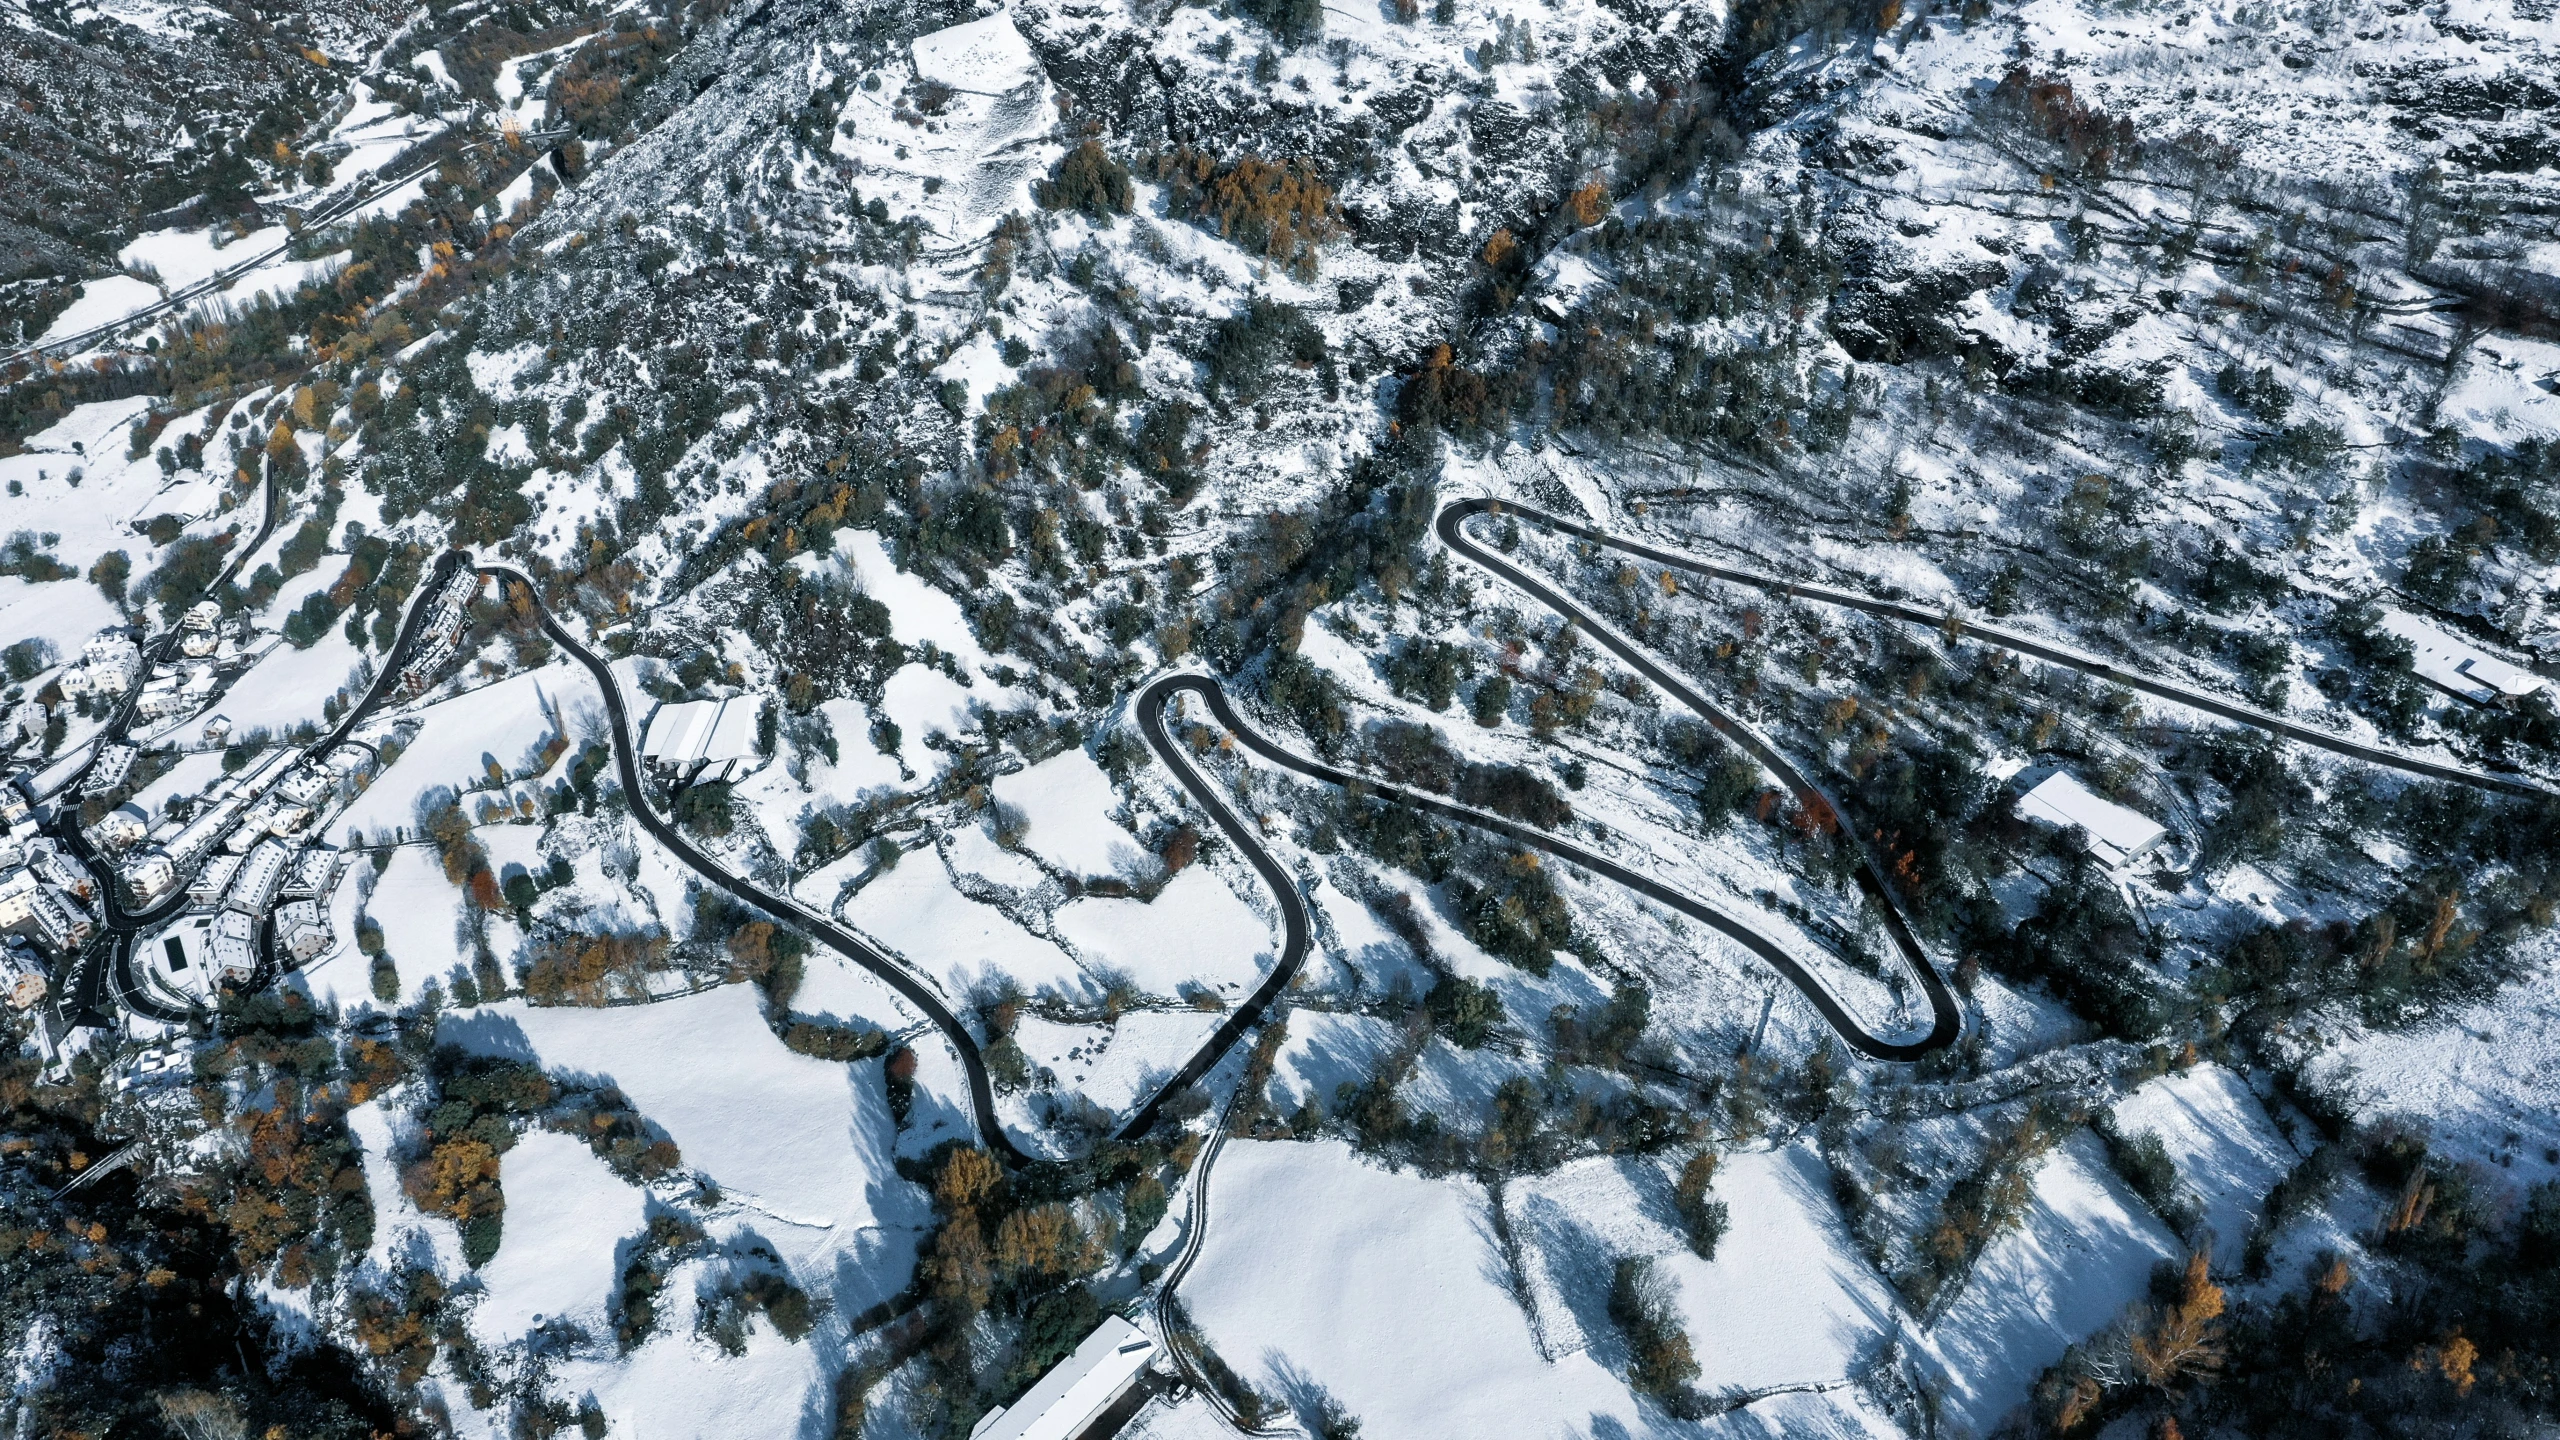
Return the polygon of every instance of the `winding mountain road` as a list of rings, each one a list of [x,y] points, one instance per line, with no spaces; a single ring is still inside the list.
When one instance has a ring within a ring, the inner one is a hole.
[[[1965,638],[2108,681],[2251,728],[2354,759],[2417,775],[2528,798],[2552,797],[2560,791],[2525,776],[2485,772],[2345,737],[2183,684],[2127,668],[2052,642],[1966,619]],[[1828,604],[1934,629],[1946,623],[1947,614],[1910,604],[1724,565],[1641,542],[1513,502],[1473,498],[1444,506],[1436,522],[1444,543],[1555,608],[1582,615],[1554,586],[1484,549],[1464,532],[1465,521],[1480,515],[1504,515],[1673,570]],[[1610,645],[1625,658],[1623,640]]]
[[[1857,880],[1931,1009],[1930,1028],[1918,1038],[1874,1034],[1787,950],[1751,926],[1656,879],[1547,832],[1428,793],[1417,792],[1293,753],[1248,725],[1216,680],[1187,672],[1160,677],[1141,690],[1132,710],[1144,739],[1190,797],[1263,879],[1281,910],[1279,957],[1253,992],[1118,1129],[1118,1139],[1133,1140],[1154,1127],[1167,1101],[1204,1079],[1267,1015],[1302,969],[1314,930],[1300,886],[1211,775],[1198,768],[1167,726],[1175,703],[1197,697],[1208,718],[1264,763],[1337,787],[1358,783],[1382,799],[1503,837],[1617,883],[1714,930],[1766,963],[1799,992],[1848,1047],[1877,1060],[1910,1061],[1952,1042],[1962,1030],[1961,1011],[1892,897],[1870,850],[1859,844]],[[1577,625],[1587,636],[1710,724],[1786,785],[1808,814],[1837,823],[1842,812],[1826,792],[1761,734],[1711,701],[1556,585],[1475,541],[1466,524],[1478,516],[1505,515],[1688,574],[1730,581],[1935,628],[1944,618],[1920,607],[1724,566],[1513,504],[1479,499],[1450,503],[1437,516],[1437,533],[1449,548]],[[703,879],[744,903],[781,918],[888,983],[943,1033],[962,1062],[980,1141],[1012,1164],[1030,1163],[997,1116],[991,1079],[971,1029],[927,981],[834,922],[733,873],[706,854],[646,802],[630,708],[607,664],[550,612],[523,571],[483,564],[477,573],[521,592],[545,635],[594,676],[606,706],[619,776],[638,824]],[[1967,632],[1985,643],[2101,677],[2291,739],[2413,773],[2530,797],[2552,793],[2527,779],[2485,773],[2355,742],[2012,632],[1977,626]],[[462,559],[458,553],[441,558],[432,581],[422,586],[380,676],[323,745],[340,740],[382,703],[418,628],[423,602]]]
[[[836,924],[727,870],[693,844],[678,828],[657,814],[647,799],[637,759],[638,747],[629,708],[607,663],[562,625],[543,603],[528,576],[512,567],[481,565],[478,571],[504,585],[518,586],[547,637],[594,676],[610,721],[617,771],[634,819],[660,844],[709,883],[742,902],[790,923],[811,937],[882,979],[932,1022],[951,1043],[964,1068],[981,1143],[1016,1167],[1032,1160],[1015,1145],[996,1114],[993,1087],[978,1044],[961,1018],[920,977]]]

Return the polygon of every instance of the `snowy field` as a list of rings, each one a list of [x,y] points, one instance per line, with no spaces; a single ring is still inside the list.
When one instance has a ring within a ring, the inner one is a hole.
[[[2538,968],[2485,1001],[2455,1009],[2443,1021],[2397,1032],[2352,1032],[2307,1068],[2315,1083],[2332,1084],[2352,1093],[2367,1112],[2418,1119],[2431,1136],[2431,1146],[2450,1160],[2474,1162],[2490,1175],[2511,1177],[2516,1189],[2560,1176],[2560,1112],[2552,1098],[2560,1092],[2560,957],[2546,940]]]
[[[895,1175],[890,1158],[896,1141],[876,1061],[844,1066],[786,1051],[765,1025],[752,987],[726,986],[682,999],[605,1009],[531,1007],[516,999],[446,1016],[439,1038],[481,1053],[509,1055],[616,1086],[679,1146],[687,1166],[721,1189],[723,1231],[753,1232],[776,1250],[803,1285],[855,1312],[899,1291],[913,1265],[916,1230],[928,1217],[921,1191]]]
[[[1895,1295],[1858,1253],[1831,1196],[1828,1169],[1807,1145],[1728,1154],[1719,1163],[1714,1193],[1729,1206],[1731,1225],[1711,1263],[1689,1250],[1672,1198],[1676,1167],[1649,1159],[1593,1159],[1515,1184],[1508,1197],[1549,1353],[1586,1348],[1606,1356],[1622,1347],[1607,1316],[1608,1288],[1616,1257],[1649,1256],[1673,1286],[1701,1368],[1699,1387],[1709,1393],[1843,1382],[1895,1329],[1912,1323]]]
[[[619,1280],[620,1241],[635,1240],[646,1226],[644,1194],[618,1177],[581,1141],[545,1130],[528,1130],[504,1156],[500,1180],[508,1202],[499,1252],[477,1274],[486,1294],[471,1315],[474,1328],[490,1343],[518,1340],[546,1322],[569,1321],[598,1334],[610,1330],[604,1310]]]
[[[2185,1188],[2199,1203],[2205,1224],[2214,1238],[2213,1263],[2219,1271],[2237,1266],[2268,1193],[2300,1160],[2295,1148],[2280,1135],[2243,1079],[2224,1067],[2209,1064],[2148,1082],[2116,1105],[2113,1116],[2124,1135],[2148,1132],[2159,1137]]]
[[[1132,836],[1108,819],[1121,804],[1106,775],[1082,749],[1071,749],[1026,769],[998,778],[991,787],[998,801],[1019,808],[1028,822],[1025,846],[1070,873],[1088,876],[1128,875],[1151,861]]]
[[[1213,1344],[1240,1375],[1307,1415],[1320,1393],[1330,1393],[1363,1421],[1364,1433],[1400,1437],[1651,1437],[1701,1433],[1634,1397],[1598,1354],[1578,1348],[1548,1360],[1510,1288],[1482,1189],[1470,1181],[1393,1174],[1364,1163],[1339,1143],[1279,1144],[1238,1141],[1228,1144],[1212,1179],[1214,1223],[1182,1298]],[[1712,1433],[1732,1435],[1886,1436],[1896,1432],[1847,1391],[1783,1396],[1721,1417]],[[1129,1434],[1200,1436],[1206,1416],[1187,1408],[1151,1410]],[[1720,1317],[1731,1330],[1753,1324],[1748,1312]],[[1817,1371],[1839,1348],[1826,1341]],[[1701,1335],[1702,1358],[1716,1344]]]
[[[2071,1345],[2115,1320],[2128,1304],[2145,1296],[2154,1266],[2184,1259],[2184,1247],[2116,1177],[2096,1136],[2077,1131],[2046,1157],[2034,1177],[2032,1202],[2021,1228],[2002,1234],[1983,1250],[1967,1285],[1925,1337],[1946,1393],[1949,1416],[1987,1435],[2025,1397],[2036,1377]]]
[[[844,910],[844,920],[934,978],[949,995],[964,996],[975,986],[1009,977],[1033,994],[1049,991],[1079,997],[1088,987],[1088,976],[1056,945],[1023,929],[998,909],[962,895],[935,854],[917,851],[867,886]]]
[[[462,790],[487,784],[491,761],[510,774],[520,771],[556,730],[552,716],[600,713],[600,704],[587,673],[563,661],[538,670],[519,674],[412,712],[424,726],[401,754],[336,821],[341,831],[358,831],[369,838],[397,829],[417,830],[420,797],[440,788]]]
[[[1247,992],[1279,957],[1274,929],[1206,866],[1196,866],[1175,877],[1153,901],[1087,896],[1060,907],[1054,919],[1059,933],[1089,964],[1124,974],[1150,995],[1173,996],[1192,984],[1208,985],[1233,998]]]

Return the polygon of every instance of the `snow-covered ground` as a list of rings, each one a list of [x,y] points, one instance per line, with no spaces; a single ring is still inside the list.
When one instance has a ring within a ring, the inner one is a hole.
[[[1271,926],[1206,866],[1197,866],[1175,877],[1152,901],[1088,896],[1059,907],[1055,921],[1059,934],[1091,964],[1123,973],[1149,994],[1171,996],[1194,984],[1210,986],[1233,998],[1249,990],[1277,958],[1277,941]]]
[[[2130,1303],[2145,1297],[2154,1267],[2184,1259],[2184,1248],[2115,1174],[2095,1136],[2078,1131],[2050,1153],[2034,1175],[2032,1203],[2020,1228],[2000,1235],[1981,1252],[1968,1283],[1926,1336],[1926,1352],[1943,1389],[1950,1418],[1986,1434],[2025,1399],[2033,1380],[2071,1345],[2115,1320]]]
[[[504,1157],[500,1180],[507,1198],[506,1220],[498,1253],[477,1272],[485,1294],[472,1313],[472,1324],[486,1342],[502,1344],[518,1340],[546,1322],[567,1321],[599,1334],[608,1329],[604,1310],[619,1281],[620,1242],[636,1239],[645,1226],[645,1195],[618,1177],[580,1140],[537,1128],[522,1135]]]
[[[415,738],[338,819],[340,830],[359,832],[369,839],[403,829],[418,835],[420,798],[440,789],[463,791],[488,784],[491,762],[511,776],[523,770],[545,741],[559,731],[553,716],[601,716],[601,702],[586,671],[565,661],[535,671],[517,674],[457,697],[422,707],[413,714],[423,723]]]
[[[913,1264],[916,1230],[928,1218],[922,1191],[896,1175],[891,1163],[895,1139],[877,1062],[848,1065],[811,1059],[786,1050],[767,1027],[752,987],[727,986],[679,999],[604,1009],[534,1007],[512,1000],[448,1015],[438,1037],[480,1053],[509,1055],[620,1088],[640,1113],[668,1132],[690,1167],[724,1196],[719,1233],[752,1232],[773,1248],[805,1286],[831,1294],[846,1311],[857,1311],[902,1289]]]
[[[2560,1034],[2560,957],[2548,940],[2536,945],[2544,958],[2491,999],[2458,1008],[2435,1022],[2393,1032],[2350,1031],[2306,1067],[2311,1080],[2354,1096],[2360,1111],[2417,1122],[2430,1136],[2431,1147],[2452,1161],[2475,1163],[2488,1175],[2510,1177],[2517,1189],[2560,1176]]]
[[[1510,1186],[1511,1225],[1520,1239],[1548,1353],[1586,1347],[1606,1356],[1619,1346],[1606,1310],[1614,1259],[1631,1255],[1651,1258],[1673,1286],[1702,1371],[1697,1385],[1709,1394],[1843,1383],[1894,1333],[1913,1324],[1898,1298],[1858,1253],[1832,1198],[1827,1167],[1807,1145],[1725,1155],[1717,1168],[1715,1194],[1728,1205],[1732,1223],[1712,1262],[1695,1256],[1682,1233],[1671,1195],[1676,1168],[1660,1160],[1591,1159]]]
[[[1339,1143],[1277,1144],[1237,1141],[1228,1144],[1213,1177],[1213,1225],[1182,1298],[1221,1357],[1251,1382],[1309,1416],[1320,1393],[1334,1396],[1374,1434],[1410,1437],[1676,1435],[1698,1432],[1631,1394],[1610,1364],[1624,1362],[1613,1340],[1548,1356],[1512,1290],[1483,1189],[1471,1181],[1397,1175],[1363,1162]],[[1897,1433],[1851,1389],[1776,1397],[1721,1418],[1718,1433],[1733,1435],[1883,1436]],[[1778,1374],[1784,1343],[1731,1342],[1757,1322],[1748,1309],[1717,1315],[1715,1328],[1693,1332],[1702,1361],[1713,1355],[1725,1374]],[[1823,1378],[1845,1350],[1819,1290],[1802,1301],[1788,1378]],[[1196,1411],[1156,1409],[1131,1433],[1168,1436],[1204,1434]],[[1765,1238],[1781,1246],[1821,1231],[1782,1214],[1769,1220]],[[1811,1274],[1836,1295],[1854,1293],[1816,1259]],[[1712,1300],[1684,1281],[1682,1307],[1693,1316]],[[1770,1180],[1787,1208],[1791,1168],[1782,1160]],[[1841,1319],[1861,1313],[1854,1299],[1839,1311]],[[1762,1181],[1741,1181],[1758,1197]]]
[[[2156,1134],[2177,1169],[2184,1188],[2199,1204],[2204,1224],[2214,1237],[2213,1264],[2221,1271],[2237,1266],[2269,1192],[2300,1160],[2298,1152],[2276,1129],[2242,1078],[2223,1067],[2209,1064],[2149,1082],[2116,1104],[2113,1119],[2125,1135]]]
[[[1107,777],[1083,749],[1072,749],[999,779],[991,786],[998,801],[1020,808],[1028,823],[1024,845],[1052,863],[1082,876],[1120,876],[1147,859],[1134,837],[1108,820],[1120,803]]]

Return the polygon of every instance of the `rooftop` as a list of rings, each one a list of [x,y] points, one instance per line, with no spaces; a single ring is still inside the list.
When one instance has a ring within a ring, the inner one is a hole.
[[[1012,1405],[989,1413],[972,1432],[971,1440],[1072,1440],[1146,1369],[1157,1349],[1153,1340],[1124,1319],[1114,1316],[1108,1318],[1067,1357],[1056,1365]]]
[[[2096,795],[2067,771],[2057,771],[2028,790],[2017,803],[2020,816],[2062,829],[2078,828],[2087,835],[2092,853],[2110,867],[2120,867],[2145,854],[2167,838],[2166,830],[2148,817]]]
[[[2549,681],[2450,635],[2407,613],[2395,611],[2387,613],[2380,622],[2381,629],[2410,643],[2413,651],[2413,669],[2419,677],[2473,703],[2489,703],[2502,698],[2521,698],[2548,687]]]

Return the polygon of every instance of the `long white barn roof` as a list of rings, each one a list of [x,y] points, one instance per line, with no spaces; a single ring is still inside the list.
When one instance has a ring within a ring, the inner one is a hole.
[[[2387,612],[2379,623],[2382,629],[2410,643],[2413,651],[2413,669],[2419,677],[2468,700],[2483,704],[2501,697],[2523,697],[2549,685],[2545,678],[2517,667],[2401,611]]]
[[[2021,816],[2060,828],[2078,827],[2087,834],[2094,855],[2109,866],[2120,866],[2153,848],[2167,837],[2165,829],[2148,817],[2107,800],[2086,788],[2070,773],[2058,770],[2021,796],[2017,808]]]
[[[1112,1315],[1010,1407],[992,1413],[980,1421],[970,1440],[1071,1440],[1145,1369],[1155,1355],[1155,1341],[1122,1318]]]

